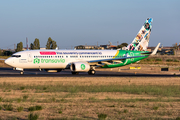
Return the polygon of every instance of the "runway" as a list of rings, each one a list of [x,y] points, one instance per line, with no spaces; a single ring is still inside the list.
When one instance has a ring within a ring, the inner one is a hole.
[[[176,75],[172,74],[162,74],[164,73],[160,74],[152,73],[151,74],[147,73],[134,73],[122,72],[106,71],[101,71],[97,70],[95,75],[90,75],[87,73],[82,73],[84,72],[77,74],[79,75],[72,75],[70,70],[62,70],[61,72],[55,73],[49,73],[45,71],[41,71],[34,69],[29,69],[25,70],[23,75],[20,75],[20,72],[12,69],[13,68],[0,68],[0,77],[180,77],[180,74]]]

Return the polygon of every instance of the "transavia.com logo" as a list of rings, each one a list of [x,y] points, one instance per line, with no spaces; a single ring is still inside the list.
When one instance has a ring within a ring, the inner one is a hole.
[[[85,65],[83,64],[81,64],[81,69],[84,70],[85,69]]]
[[[37,64],[35,63],[39,64],[40,63],[40,59],[37,58],[33,60],[35,61],[32,63]]]
[[[36,60],[35,58],[33,62],[34,64],[45,63],[65,63],[65,59],[41,59],[36,58]]]

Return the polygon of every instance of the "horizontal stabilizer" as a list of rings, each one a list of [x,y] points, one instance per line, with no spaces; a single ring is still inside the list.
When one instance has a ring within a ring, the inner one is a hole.
[[[158,49],[160,45],[160,43],[159,43],[154,50],[151,55],[155,55],[156,54]]]
[[[146,52],[144,53],[140,53],[143,54],[151,54],[153,52]]]

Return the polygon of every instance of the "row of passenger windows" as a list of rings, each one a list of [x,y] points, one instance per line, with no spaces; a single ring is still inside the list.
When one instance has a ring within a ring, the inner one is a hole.
[[[111,58],[115,57],[119,58],[120,57],[125,57],[123,56],[79,56],[81,58]],[[63,58],[63,56],[34,56],[34,58]],[[78,56],[74,56],[70,56],[70,58],[78,58]],[[68,56],[65,57],[68,58]]]
[[[80,58],[111,58],[116,57],[117,58],[122,57],[124,56],[80,56]]]
[[[63,56],[34,56],[34,58],[63,58]]]

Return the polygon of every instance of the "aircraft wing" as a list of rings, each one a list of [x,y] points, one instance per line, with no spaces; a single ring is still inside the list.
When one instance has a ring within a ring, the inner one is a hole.
[[[86,61],[89,63],[104,62],[108,62],[115,61],[128,59],[141,57],[145,57],[147,55],[141,55],[143,56],[138,56],[124,57],[117,58],[107,59],[96,60]]]

